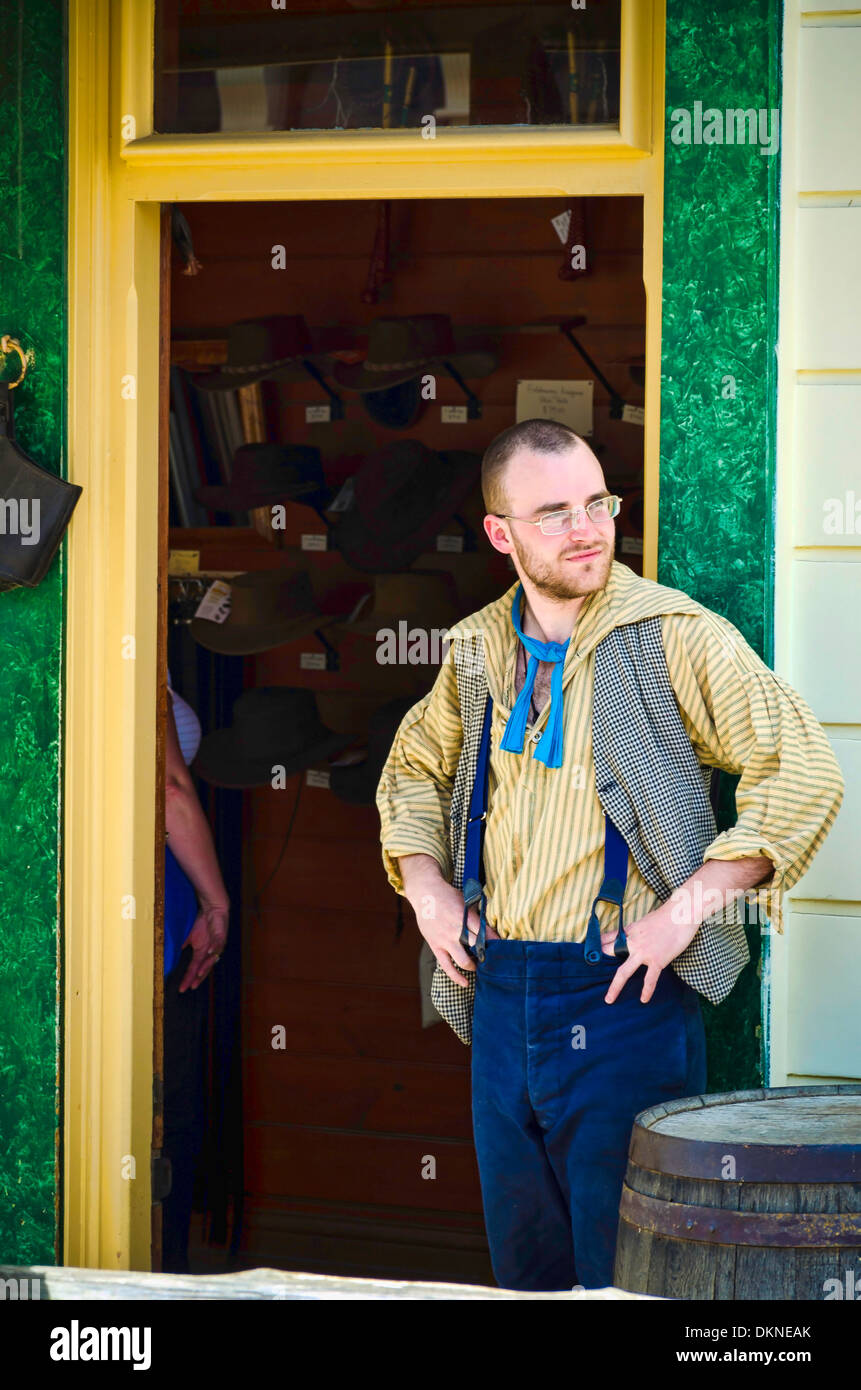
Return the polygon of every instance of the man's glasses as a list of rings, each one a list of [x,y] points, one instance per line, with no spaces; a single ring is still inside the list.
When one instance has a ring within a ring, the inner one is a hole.
[[[515,519],[539,526],[543,534],[548,536],[563,534],[581,525],[584,513],[588,515],[593,524],[597,525],[618,515],[622,499],[618,496],[612,495],[596,499],[586,506],[546,514],[537,521],[502,514],[503,519]]]

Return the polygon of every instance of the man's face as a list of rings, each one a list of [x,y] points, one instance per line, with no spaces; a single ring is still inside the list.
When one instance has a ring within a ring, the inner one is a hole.
[[[546,536],[538,526],[514,519],[502,523],[489,516],[484,525],[493,527],[495,541],[504,540],[500,526],[507,526],[512,546],[497,544],[497,548],[511,552],[520,577],[526,576],[543,595],[562,600],[586,595],[606,587],[614,554],[615,522],[609,517],[596,524],[584,512],[575,528],[562,534]],[[504,475],[510,516],[536,522],[544,515],[588,504],[608,492],[600,464],[588,446],[579,443],[562,454],[540,454],[525,450],[512,457]]]

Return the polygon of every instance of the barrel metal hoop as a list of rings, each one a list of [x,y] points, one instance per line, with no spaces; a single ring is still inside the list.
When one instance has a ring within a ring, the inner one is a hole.
[[[623,1188],[619,1211],[621,1220],[657,1235],[730,1246],[821,1248],[861,1247],[861,1213],[744,1212],[665,1201],[633,1191],[626,1183]]]
[[[672,1176],[720,1181],[728,1181],[723,1175],[728,1152],[734,1160],[733,1182],[776,1182],[851,1183],[861,1181],[861,1149],[857,1144],[791,1145],[747,1144],[728,1139],[723,1141],[701,1141],[668,1134],[636,1124],[633,1129],[629,1155],[631,1161],[642,1168]]]

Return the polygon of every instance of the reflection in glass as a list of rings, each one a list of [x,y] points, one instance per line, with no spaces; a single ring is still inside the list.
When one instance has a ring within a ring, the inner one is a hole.
[[[432,134],[436,126],[531,125],[602,125],[618,128],[620,0],[590,0],[583,10],[567,4],[475,3],[469,0],[441,7],[416,0],[396,4],[367,0],[287,0],[277,9],[272,0],[156,0],[155,127],[164,132],[258,131],[415,128]]]

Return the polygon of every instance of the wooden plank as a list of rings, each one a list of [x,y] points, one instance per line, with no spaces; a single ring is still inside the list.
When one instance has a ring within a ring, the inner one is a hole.
[[[284,836],[253,837],[246,847],[251,873],[258,890],[266,884],[265,906],[287,910],[312,909],[322,902],[327,909],[349,913],[358,905],[362,910],[380,913],[381,926],[395,923],[397,911],[397,895],[387,882],[379,852],[371,857],[365,842],[343,842],[341,849],[341,863],[349,866],[349,872],[333,873],[330,847],[309,837],[290,839],[279,865],[278,860]],[[284,790],[285,803],[291,798],[290,790]],[[314,790],[303,786],[302,792]]]
[[[163,1106],[164,1052],[164,974],[165,804],[166,733],[169,696],[167,688],[167,637],[169,497],[170,317],[171,210],[165,205],[160,211],[159,338],[159,405],[157,543],[156,691],[154,919],[153,996],[153,1090],[152,1150],[154,1158],[160,1156],[164,1140]],[[151,1210],[151,1257],[154,1269],[159,1270],[162,1262],[162,1208],[160,1202],[153,1202]]]
[[[315,1204],[303,1203],[304,1211],[247,1196],[243,1208],[242,1265],[253,1263],[267,1267],[341,1276],[454,1281],[493,1284],[493,1278],[482,1217],[464,1214],[444,1222],[437,1213],[394,1212],[394,1216],[376,1209],[360,1209],[343,1204],[325,1204],[325,1210],[307,1210]]]
[[[21,1266],[1,1265],[0,1279],[19,1281],[39,1280],[44,1297],[54,1300],[94,1301],[163,1300],[330,1300],[334,1297],[381,1300],[423,1299],[434,1300],[470,1299],[535,1300],[624,1301],[635,1297],[615,1288],[577,1292],[530,1294],[481,1286],[413,1281],[394,1282],[256,1269],[220,1275],[183,1275],[36,1265]]]
[[[550,197],[475,199],[406,199],[392,201],[392,236],[429,258],[451,259],[470,254],[478,256],[503,241],[507,249],[553,258],[563,250],[549,220],[570,206],[570,197],[564,194]],[[198,256],[209,264],[235,267],[257,254],[268,269],[272,243],[285,243],[285,205],[263,202],[254,206],[254,220],[249,221],[247,204],[220,204],[216,218],[200,203],[182,203],[182,210],[190,224]],[[344,264],[355,258],[363,260],[376,231],[377,199],[345,201],[298,201],[289,205],[289,250],[296,257],[314,256]],[[606,254],[642,256],[642,201],[635,197],[595,197],[588,199],[590,235]],[[203,314],[216,308],[190,294],[177,303],[177,321],[204,322]],[[344,238],[345,221],[353,235]]]
[[[432,1134],[472,1141],[470,1081],[467,1068],[357,1057],[351,1058],[286,1055],[272,1050],[245,1057],[243,1067],[243,1098],[246,1117],[255,1123],[321,1126],[381,1133]]]
[[[399,1058],[405,1061],[457,1063],[470,1052],[446,1024],[422,1030],[418,991],[335,983],[297,982],[288,986],[264,980],[244,990],[243,1031],[244,1048],[255,1051],[271,1050],[274,1026],[283,1025],[286,1030],[286,1052],[306,1055]]]
[[[246,1123],[244,1131],[244,1178],[246,1191],[284,1197],[337,1198],[344,1201],[479,1213],[482,1209],[477,1165],[472,1143],[428,1136],[381,1135],[296,1126],[265,1126]],[[435,1171],[436,1177],[422,1177],[423,1171]]]
[[[410,906],[405,904],[405,928],[400,938],[396,938],[393,925],[382,922],[377,914],[353,909],[348,915],[327,909],[317,912],[307,909],[286,914],[279,910],[264,909],[259,930],[255,924],[249,927],[244,938],[244,974],[253,990],[255,980],[268,978],[280,985],[298,981],[340,982],[358,987],[382,984],[418,991],[418,962],[421,940]]]

